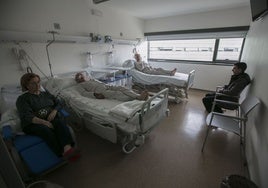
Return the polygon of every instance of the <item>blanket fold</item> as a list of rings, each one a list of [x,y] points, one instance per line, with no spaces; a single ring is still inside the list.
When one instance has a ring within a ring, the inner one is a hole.
[[[137,111],[141,109],[142,106],[145,101],[133,100],[134,101],[130,101],[119,104],[115,106],[115,107],[110,110],[109,114],[112,115],[123,117],[126,119],[128,119],[134,116]]]

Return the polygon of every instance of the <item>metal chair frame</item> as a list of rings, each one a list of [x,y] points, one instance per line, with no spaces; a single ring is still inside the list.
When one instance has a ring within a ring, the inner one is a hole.
[[[207,129],[205,139],[204,139],[201,151],[203,152],[205,147],[206,142],[209,134],[210,129],[214,127],[220,128],[227,131],[232,132],[240,136],[240,142],[243,146],[243,150],[245,154],[246,132],[246,123],[248,119],[248,114],[260,103],[259,99],[253,96],[249,95],[245,96],[245,93],[248,88],[245,88],[241,94],[239,100],[239,102],[233,102],[222,100],[217,99],[218,94],[216,92],[215,98],[213,103],[212,112],[208,114],[206,119]],[[235,115],[229,115],[222,113],[214,112],[214,109],[216,104],[229,104],[236,105],[237,107]],[[224,94],[219,94],[222,95]]]

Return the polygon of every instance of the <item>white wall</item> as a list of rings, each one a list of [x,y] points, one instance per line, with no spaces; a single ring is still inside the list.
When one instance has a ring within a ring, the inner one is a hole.
[[[268,72],[268,17],[267,15],[263,20],[260,20],[251,24],[249,33],[246,41],[244,53],[242,58],[248,63],[248,71],[253,78],[252,86],[250,90],[251,94],[255,95],[261,100],[261,104],[258,109],[249,119],[247,130],[246,155],[247,157],[249,170],[251,178],[260,188],[267,188],[268,186],[267,171],[268,173],[268,127],[268,88],[267,86]]]
[[[114,11],[110,9],[106,9],[93,4],[91,0],[45,0],[47,1],[39,0],[29,0],[25,1],[17,0],[0,0],[0,29],[3,30],[19,31],[40,32],[46,32],[52,30],[54,30],[53,23],[59,23],[61,26],[60,34],[88,36],[90,32],[105,35],[110,35],[115,38],[135,39],[143,37],[144,21],[119,11]],[[91,9],[96,9],[102,12],[102,16],[91,15]],[[120,36],[120,32],[124,33],[122,37]]]
[[[49,51],[53,74],[76,71],[79,71],[83,68],[87,67],[87,60],[88,56],[85,53],[89,51],[94,54],[99,52],[101,53],[93,56],[93,61],[94,67],[101,67],[105,66],[109,59],[107,54],[103,54],[111,49],[111,45],[107,44],[62,44],[56,43],[49,46]],[[1,61],[0,66],[0,85],[18,83],[19,79],[26,71],[20,69],[19,62],[12,53],[12,47],[20,48],[24,49],[26,52],[44,73],[48,76],[50,76],[50,72],[49,68],[48,59],[46,53],[45,43],[21,43],[20,46],[12,43],[4,43],[0,45],[0,58],[4,61]],[[133,56],[132,51],[133,47],[129,45],[115,45],[113,50],[114,54],[114,63],[121,64],[127,59],[131,58]],[[30,64],[33,69],[33,71],[43,77],[42,73],[31,63]]]
[[[91,33],[105,35],[109,35],[113,38],[131,40],[143,37],[144,21],[140,19],[128,15],[123,12],[115,11],[109,9],[105,9],[97,5],[94,5],[91,0],[37,0],[29,0],[25,1],[17,0],[2,0],[0,3],[0,30],[5,31],[10,31],[27,32],[35,34],[41,33],[45,33],[54,29],[53,23],[59,23],[62,29],[58,31],[61,35],[87,36]],[[51,62],[54,74],[79,70],[86,66],[86,57],[85,52],[95,53],[100,52],[98,55],[93,56],[94,66],[104,66],[107,62],[107,55],[99,55],[111,50],[111,44],[104,44],[90,43],[88,44],[52,44],[49,48]],[[19,47],[14,43],[10,43],[0,42],[0,86],[5,84],[18,83],[19,79],[24,72],[19,69],[18,61],[11,52],[11,47]],[[49,70],[48,61],[45,48],[46,43],[30,43],[20,43],[21,47],[26,51],[46,75],[50,75]],[[115,63],[121,63],[133,56],[132,50],[134,45],[121,45],[115,44],[113,51]],[[90,14],[92,9],[96,9],[101,11],[102,15],[98,16]],[[34,68],[34,72],[41,73]]]
[[[222,10],[206,12],[201,13],[181,15],[162,18],[152,19],[145,21],[145,32],[154,32],[167,31],[186,30],[212,28],[230,27],[237,26],[245,26],[249,25],[251,20],[250,7],[246,6],[247,7],[241,7],[239,8]]]

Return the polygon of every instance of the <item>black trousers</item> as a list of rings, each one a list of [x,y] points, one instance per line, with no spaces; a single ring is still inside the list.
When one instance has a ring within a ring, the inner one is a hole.
[[[211,93],[209,93],[205,95],[205,96],[202,100],[207,112],[209,112],[210,113],[212,109],[213,103],[215,96],[215,92]],[[217,112],[221,113],[223,112],[221,108],[222,107],[220,107],[217,105],[215,105],[214,111]]]
[[[56,116],[54,120],[50,122],[52,123],[54,128],[53,129],[41,124],[31,124],[25,127],[24,128],[23,130],[26,134],[33,135],[37,136],[43,139],[48,145],[56,155],[60,156],[62,155],[64,146],[69,144],[74,146],[74,142],[70,133],[70,131],[66,124],[66,122],[62,119],[57,116]]]

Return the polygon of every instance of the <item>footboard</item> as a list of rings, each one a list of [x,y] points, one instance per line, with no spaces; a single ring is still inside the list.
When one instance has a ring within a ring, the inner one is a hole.
[[[186,90],[187,88],[187,90],[193,86],[194,79],[195,75],[195,70],[192,70],[189,74],[187,82]]]

